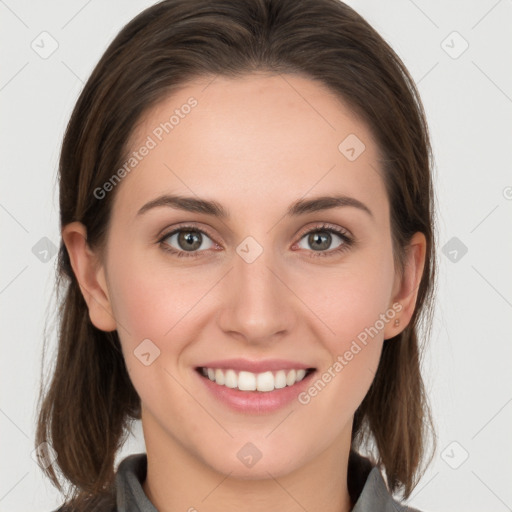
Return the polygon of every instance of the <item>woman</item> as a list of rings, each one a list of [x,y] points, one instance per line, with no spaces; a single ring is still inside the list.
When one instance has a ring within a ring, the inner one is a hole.
[[[61,491],[57,468],[70,486],[62,510],[252,510],[362,511],[407,509],[392,494],[401,490],[407,499],[420,476],[432,423],[421,376],[418,325],[430,312],[435,272],[433,205],[428,132],[419,96],[405,66],[382,38],[353,10],[337,0],[219,0],[167,0],[145,10],[126,26],[107,49],[84,88],[71,117],[63,143],[60,164],[61,243],[58,266],[63,290],[58,357],[50,386],[41,400],[36,446],[51,447],[58,458],[44,470]],[[147,453],[130,455],[115,469],[115,457],[135,419],[141,419]]]

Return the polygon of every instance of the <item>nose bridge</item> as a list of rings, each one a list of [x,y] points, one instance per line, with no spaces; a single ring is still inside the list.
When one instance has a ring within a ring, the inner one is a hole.
[[[223,315],[223,329],[230,331],[237,331],[249,340],[265,339],[290,328],[291,314],[291,304],[286,298],[286,294],[291,292],[284,284],[285,276],[275,276],[282,273],[274,257],[274,251],[269,247],[265,247],[252,237],[247,237],[236,249],[236,254],[234,258],[234,267],[230,275],[227,285],[230,289],[229,294],[229,304],[225,304],[226,308]]]

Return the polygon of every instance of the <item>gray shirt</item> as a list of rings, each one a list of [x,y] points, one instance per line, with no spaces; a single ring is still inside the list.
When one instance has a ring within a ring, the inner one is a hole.
[[[395,500],[388,490],[378,467],[372,465],[370,460],[351,450],[349,458],[347,485],[352,500],[355,504],[351,512],[421,512],[416,509],[408,507]],[[125,457],[119,464],[115,479],[116,489],[116,507],[115,512],[158,512],[144,492],[142,485],[146,477],[147,467],[147,453],[137,453]],[[110,511],[110,508],[95,508],[96,512]],[[66,512],[66,508],[62,507],[54,512]]]

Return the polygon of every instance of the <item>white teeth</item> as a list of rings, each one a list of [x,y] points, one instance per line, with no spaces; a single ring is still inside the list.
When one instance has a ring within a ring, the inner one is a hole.
[[[292,386],[296,383],[304,379],[306,373],[305,369],[280,370],[274,373],[270,371],[257,374],[245,371],[241,371],[237,374],[235,370],[231,369],[226,370],[209,368],[200,368],[203,375],[219,385],[223,385],[230,388],[237,388],[243,391],[253,391],[268,392],[288,386]]]
[[[286,387],[286,374],[284,370],[279,370],[276,374],[275,376],[275,380],[274,385],[276,389],[280,389]]]
[[[236,388],[237,386],[238,379],[235,371],[230,369],[225,372],[225,380],[224,385],[230,388]]]
[[[271,391],[275,388],[274,381],[274,377],[271,371],[258,374],[256,379],[257,385],[257,390],[266,392],[267,391]]]
[[[287,385],[290,386],[294,384],[296,380],[296,371],[294,370],[290,370],[287,375],[286,380]]]
[[[225,383],[224,372],[222,371],[223,370],[217,369],[215,371],[215,381],[220,385],[224,385]]]
[[[250,372],[241,371],[238,376],[238,389],[246,391],[252,391],[256,390],[256,375]],[[215,382],[219,383],[218,381]]]

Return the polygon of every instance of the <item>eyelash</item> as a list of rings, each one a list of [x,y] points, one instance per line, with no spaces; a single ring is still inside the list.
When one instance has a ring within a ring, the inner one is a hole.
[[[324,223],[313,228],[301,234],[298,240],[300,240],[311,233],[322,231],[337,234],[344,242],[338,247],[329,251],[310,251],[315,254],[311,258],[322,257],[329,257],[338,255],[347,250],[354,245],[354,241],[345,231],[331,225]],[[173,235],[182,231],[186,231],[197,232],[207,236],[213,241],[213,237],[206,231],[191,225],[184,225],[176,228],[162,236],[158,241],[158,242],[162,249],[177,257],[201,257],[200,254],[206,251],[197,251],[193,252],[179,251],[171,247],[164,241]]]

